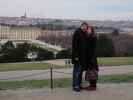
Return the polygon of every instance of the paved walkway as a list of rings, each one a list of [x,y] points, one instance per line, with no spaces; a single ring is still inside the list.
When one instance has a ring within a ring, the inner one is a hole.
[[[32,70],[30,71],[12,71],[4,72],[0,72],[0,80],[22,80],[37,79],[49,79],[50,77],[50,71],[48,70]],[[99,74],[102,75],[113,75],[117,74],[115,75],[124,74],[133,73],[133,65],[128,65],[126,66],[121,66],[105,67],[100,67],[100,71]],[[54,78],[71,78],[72,76],[72,68],[68,68],[66,69],[56,69],[52,70],[55,72],[53,74]]]
[[[72,91],[71,88],[61,89],[62,88],[57,88],[53,90],[47,89],[46,88],[42,89],[35,89],[31,90],[27,89],[13,90],[0,91],[0,100],[133,100],[133,84],[125,83],[127,84],[102,84],[98,85],[98,90],[93,92],[81,91],[83,92],[77,93]]]

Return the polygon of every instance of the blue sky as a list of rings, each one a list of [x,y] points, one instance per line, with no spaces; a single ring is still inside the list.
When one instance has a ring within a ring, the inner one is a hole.
[[[0,16],[20,16],[24,14],[25,8],[29,16],[32,17],[51,18],[62,18],[75,19],[79,19],[98,20],[133,20],[133,0],[0,0],[0,5],[1,7],[0,12]]]

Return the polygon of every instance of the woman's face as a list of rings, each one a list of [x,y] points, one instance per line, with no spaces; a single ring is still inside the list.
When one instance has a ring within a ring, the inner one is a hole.
[[[92,33],[92,28],[90,27],[88,27],[88,33]]]

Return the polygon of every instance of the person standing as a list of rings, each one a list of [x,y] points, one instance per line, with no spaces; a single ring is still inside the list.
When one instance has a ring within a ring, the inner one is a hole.
[[[77,92],[80,92],[81,89],[92,90],[96,90],[97,79],[95,79],[89,80],[90,85],[84,88],[83,86],[82,88],[82,77],[83,71],[91,70],[91,71],[95,70],[95,72],[98,72],[99,69],[98,68],[97,60],[96,55],[96,42],[97,40],[93,27],[88,25],[89,24],[85,22],[81,24],[80,28],[77,29],[74,33],[72,39],[72,64],[74,64],[73,71],[73,90]]]

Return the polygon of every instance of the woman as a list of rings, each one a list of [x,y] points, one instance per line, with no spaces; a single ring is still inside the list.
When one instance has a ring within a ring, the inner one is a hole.
[[[93,29],[94,28],[90,26],[85,22],[82,24],[81,24],[80,28],[75,31],[73,35],[72,42],[72,63],[74,64],[73,73],[73,90],[78,92],[82,89],[91,90],[96,90],[96,86],[97,80],[95,79],[96,80],[91,80],[89,81],[90,85],[91,86],[89,86],[85,88],[84,89],[81,85],[82,81],[82,77],[83,71],[85,71],[89,69],[90,70],[96,70],[98,73],[98,68],[96,56],[96,43],[97,39]]]

